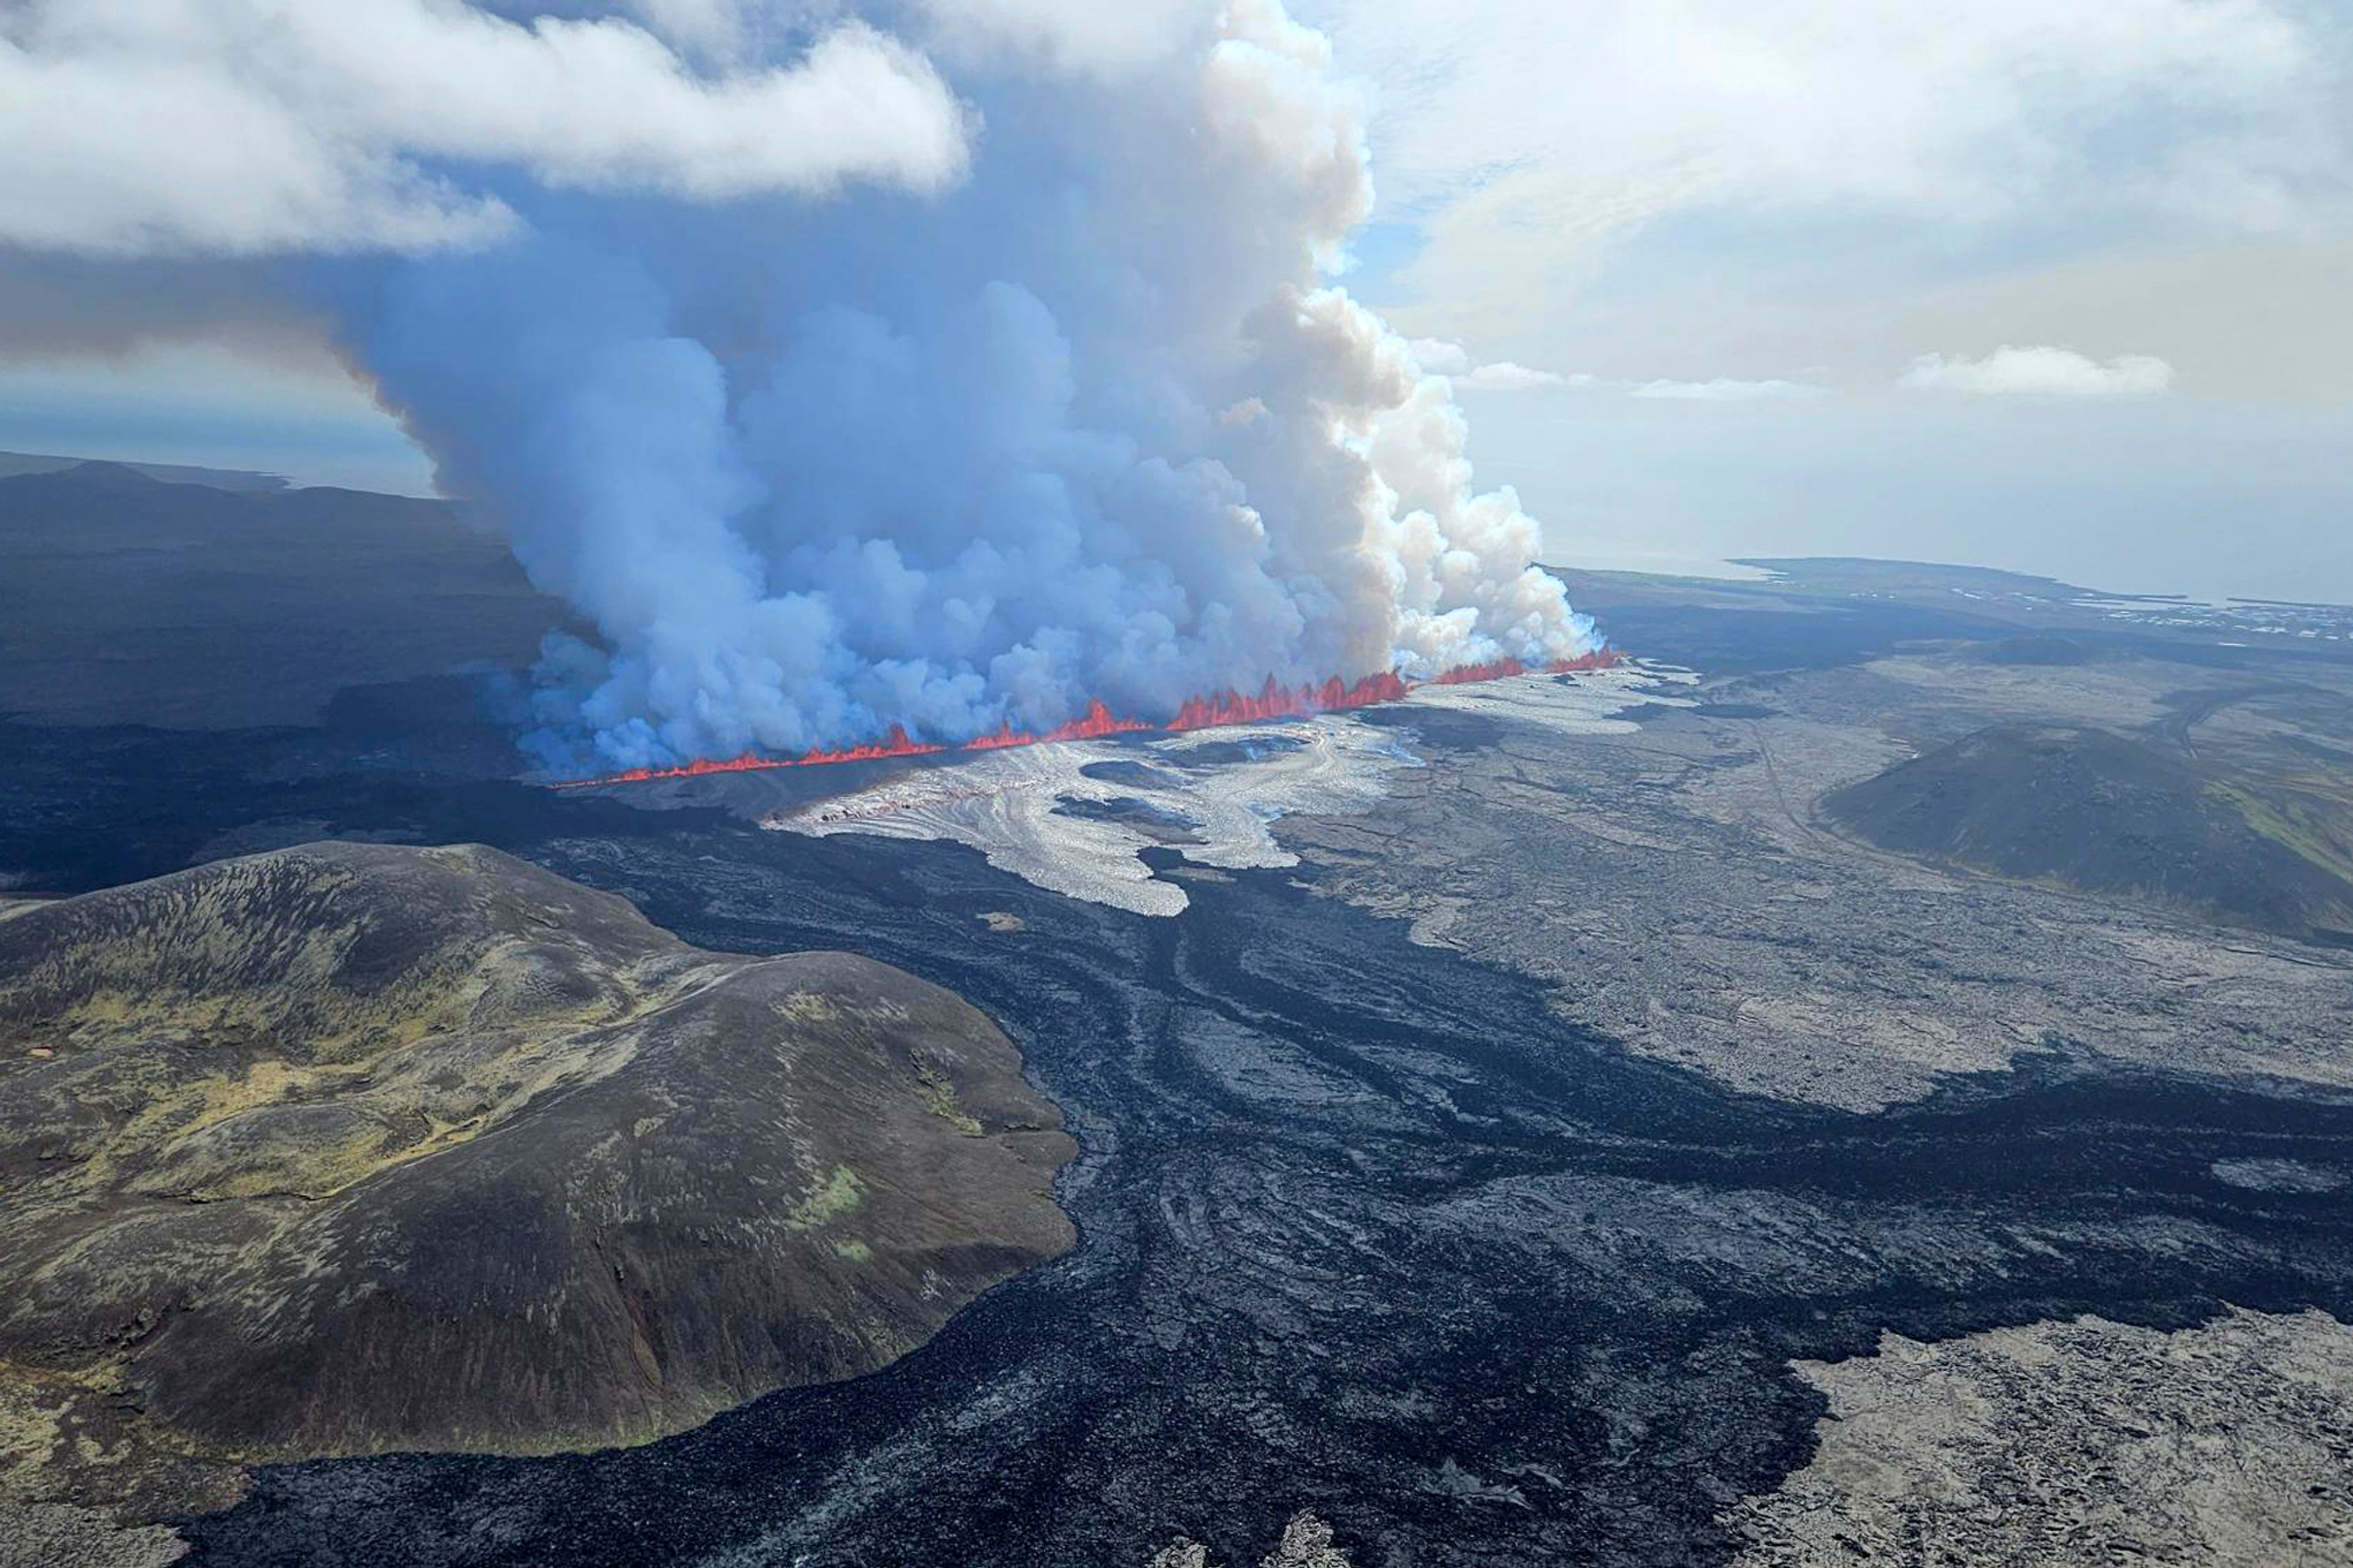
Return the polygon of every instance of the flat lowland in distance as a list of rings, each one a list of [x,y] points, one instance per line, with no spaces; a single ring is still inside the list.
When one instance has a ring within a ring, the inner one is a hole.
[[[55,1527],[69,1500],[95,1532],[235,1495],[232,1461],[410,1449],[532,1453],[642,1442],[776,1387],[870,1372],[919,1344],[977,1292],[1073,1241],[1046,1189],[1074,1147],[1000,1031],[956,996],[888,966],[837,952],[755,959],[698,951],[648,924],[628,904],[487,848],[323,844],[211,864],[155,881],[25,909],[0,923],[0,1400],[12,1458],[0,1496]]]

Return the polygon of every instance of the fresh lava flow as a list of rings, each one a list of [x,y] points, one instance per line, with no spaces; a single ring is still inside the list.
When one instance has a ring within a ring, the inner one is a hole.
[[[915,741],[895,723],[882,740],[834,750],[818,749],[790,759],[750,752],[732,759],[696,759],[673,766],[636,768],[614,774],[554,784],[555,789],[575,789],[729,773],[913,757],[958,751],[989,751],[1134,733],[1175,733],[1402,701],[1416,684],[1448,686],[1493,680],[1528,673],[1563,674],[1609,668],[1621,662],[1619,653],[1607,648],[1537,666],[1512,658],[1448,669],[1427,683],[1409,683],[1388,670],[1347,684],[1335,676],[1319,685],[1288,689],[1271,678],[1256,696],[1229,690],[1187,700],[1170,721],[1158,723],[1119,716],[1095,699],[1082,716],[1041,732],[1012,730],[1008,725],[955,746]]]

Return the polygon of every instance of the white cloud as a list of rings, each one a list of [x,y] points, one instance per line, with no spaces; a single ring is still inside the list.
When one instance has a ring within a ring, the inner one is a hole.
[[[1932,353],[1918,358],[1898,379],[1897,385],[1912,390],[1999,395],[2086,396],[2094,397],[2156,395],[2170,390],[2175,372],[2163,358],[2126,353],[2102,363],[2071,349],[2054,346],[2004,347],[1978,360]]]
[[[1406,345],[1423,374],[1448,376],[1457,391],[1511,393],[1589,383],[1590,377],[1569,377],[1506,360],[1482,363],[1476,363],[1461,344],[1440,339],[1416,339]]]
[[[1421,302],[1400,318],[1512,347],[1530,342],[1619,242],[1665,218],[1728,224],[1725,259],[1736,263],[1743,226],[1802,217],[1951,226],[2037,221],[2043,244],[2097,246],[2126,219],[2234,232],[2276,228],[2342,210],[2353,175],[2341,82],[2347,37],[2299,0],[1594,0],[1570,6],[1514,0],[1324,0],[1342,60],[1379,81],[1375,154],[1389,214],[1419,224],[1428,243],[1398,279],[1398,295]]]
[[[1408,346],[1419,368],[1427,374],[1452,376],[1469,374],[1472,368],[1472,360],[1461,344],[1445,340],[1426,338],[1411,340]]]
[[[1717,401],[1806,398],[1824,395],[1825,389],[1810,384],[1785,380],[1742,380],[1721,377],[1706,381],[1615,380],[1583,373],[1564,374],[1505,360],[1478,363],[1461,344],[1446,339],[1424,338],[1409,341],[1407,347],[1422,374],[1447,376],[1456,391],[1514,393],[1563,387],[1621,392],[1638,398]]]
[[[1556,373],[1533,368],[1507,360],[1481,365],[1463,375],[1454,378],[1453,384],[1459,390],[1499,392],[1530,391],[1563,385],[1569,380]]]
[[[944,49],[959,58],[1012,52],[1074,72],[1116,72],[1165,56],[1200,32],[1217,12],[1198,0],[917,0],[934,26],[934,35]]]
[[[1635,398],[1713,402],[1808,399],[1826,395],[1826,389],[1811,384],[1781,379],[1748,380],[1720,377],[1704,381],[1654,380],[1630,385],[1628,394]]]
[[[543,17],[524,25],[452,0],[34,0],[0,13],[0,244],[104,254],[415,249],[478,243],[512,228],[514,216],[491,193],[465,186],[442,163],[506,165],[551,185],[660,193],[701,200],[828,189],[847,180],[878,180],[933,190],[962,175],[967,154],[965,113],[925,59],[863,26],[841,26],[790,67],[699,75],[656,35],[627,20]],[[670,20],[719,9],[668,5]]]

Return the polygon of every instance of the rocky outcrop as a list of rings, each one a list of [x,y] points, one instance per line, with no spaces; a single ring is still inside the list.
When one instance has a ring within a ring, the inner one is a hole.
[[[1261,1561],[1260,1568],[1350,1568],[1348,1558],[1335,1546],[1332,1528],[1310,1512],[1301,1512],[1289,1522],[1277,1547]],[[1209,1568],[1207,1547],[1182,1538],[1155,1554],[1147,1568]]]
[[[1876,1355],[1796,1367],[1831,1403],[1813,1460],[1770,1494],[1746,1500],[1725,1519],[1750,1541],[1738,1568],[1800,1568],[1862,1562],[1998,1563],[2054,1568],[2097,1563],[2189,1563],[2242,1567],[2353,1562],[2353,1329],[2318,1311],[2282,1317],[2236,1311],[2203,1327],[2169,1333],[2090,1318],[2001,1329],[1936,1345],[1885,1335]]]
[[[1074,1147],[1002,1033],[955,995],[881,964],[834,952],[759,959],[697,951],[651,926],[628,905],[488,849],[322,844],[227,862],[20,912],[0,924],[0,1379],[70,1381],[69,1426],[113,1420],[121,1444],[247,1459],[406,1449],[543,1452],[631,1442],[679,1430],[769,1389],[870,1372],[921,1343],[980,1290],[1073,1243],[1048,1186]]]

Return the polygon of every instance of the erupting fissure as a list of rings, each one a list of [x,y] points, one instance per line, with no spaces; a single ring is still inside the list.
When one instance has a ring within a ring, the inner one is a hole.
[[[1410,682],[1388,670],[1347,684],[1335,676],[1320,684],[1285,689],[1271,677],[1258,694],[1247,696],[1231,690],[1188,698],[1172,720],[1161,724],[1116,715],[1100,700],[1092,700],[1082,716],[1041,732],[1017,731],[1008,725],[955,746],[915,741],[895,723],[882,740],[838,749],[819,749],[791,758],[750,753],[729,759],[695,759],[672,766],[636,768],[614,774],[555,783],[552,788],[575,789],[728,773],[894,759],[963,751],[989,751],[1134,733],[1176,733],[1397,702],[1405,700],[1416,685],[1451,686],[1531,674],[1565,674],[1612,668],[1621,661],[1616,650],[1605,648],[1536,666],[1512,658],[1450,669],[1425,682]]]

